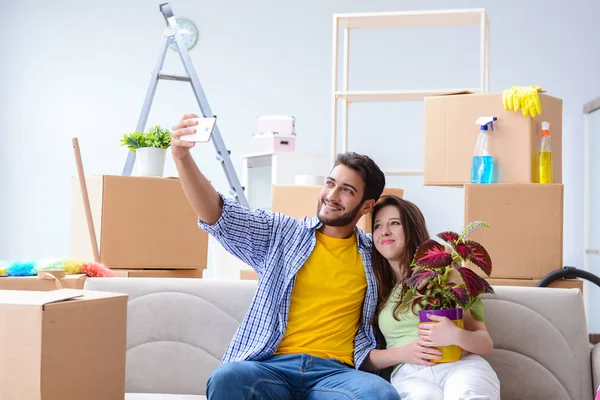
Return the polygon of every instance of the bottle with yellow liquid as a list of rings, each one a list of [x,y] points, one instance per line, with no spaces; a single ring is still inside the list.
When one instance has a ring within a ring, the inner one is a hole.
[[[539,167],[539,180],[540,184],[548,184],[553,183],[552,156],[551,148],[550,129],[549,131],[550,126],[549,122],[542,122],[542,136],[540,145],[540,149],[538,157]]]

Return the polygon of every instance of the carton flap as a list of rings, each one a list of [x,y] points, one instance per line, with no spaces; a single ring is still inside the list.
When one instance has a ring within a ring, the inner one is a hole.
[[[60,290],[46,291],[31,291],[9,290],[4,290],[0,291],[0,304],[11,305],[28,305],[41,306],[47,304],[59,302],[76,298],[82,297],[84,293],[80,290],[70,289],[58,289]]]
[[[474,94],[476,93],[468,90],[460,90],[462,91],[447,92],[443,93],[433,94],[432,97],[437,96],[442,96],[459,95],[470,94]]]

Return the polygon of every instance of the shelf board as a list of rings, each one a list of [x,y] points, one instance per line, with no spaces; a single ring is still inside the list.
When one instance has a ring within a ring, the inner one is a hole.
[[[424,175],[424,171],[420,170],[414,170],[392,169],[382,169],[382,171],[385,175],[390,176],[422,176]]]
[[[486,22],[488,22],[485,8],[475,9],[439,10],[423,11],[397,12],[358,13],[342,14],[335,14],[334,17],[339,23],[341,27],[352,29],[376,29],[397,28],[430,27],[471,26],[472,25],[479,26],[481,22],[481,16],[486,15]]]
[[[422,101],[426,97],[437,95],[461,92],[468,92],[475,93],[479,92],[479,89],[443,89],[421,90],[371,90],[339,91],[335,92],[336,97],[348,102],[397,102]]]

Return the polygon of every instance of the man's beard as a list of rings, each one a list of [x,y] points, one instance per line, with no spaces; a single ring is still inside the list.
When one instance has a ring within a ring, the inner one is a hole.
[[[323,200],[319,200],[317,214],[319,220],[324,224],[329,226],[338,227],[346,226],[353,222],[359,213],[361,208],[363,204],[362,202],[358,205],[354,209],[347,212],[342,213],[340,216],[332,218],[326,217],[321,215],[321,209],[324,204]]]

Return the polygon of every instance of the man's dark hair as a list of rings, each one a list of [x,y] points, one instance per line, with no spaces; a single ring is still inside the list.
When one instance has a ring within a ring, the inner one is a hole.
[[[377,201],[381,195],[385,186],[385,176],[381,169],[377,165],[370,157],[352,152],[347,152],[338,154],[335,161],[334,167],[341,164],[356,171],[362,178],[365,184],[365,189],[362,201],[373,199],[373,200]]]

